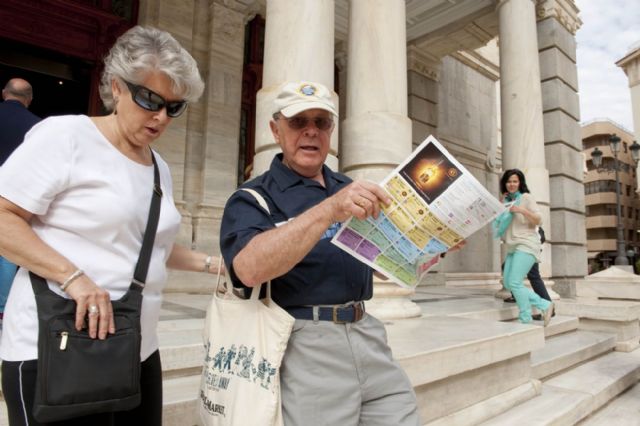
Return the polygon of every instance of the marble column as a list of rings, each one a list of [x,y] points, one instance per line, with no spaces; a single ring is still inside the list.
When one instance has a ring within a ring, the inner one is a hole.
[[[286,82],[311,81],[320,83],[332,90],[334,86],[334,0],[267,0],[263,76],[263,86],[257,94],[255,155],[252,175],[255,176],[267,170],[275,154],[281,151],[275,142],[269,128],[269,123],[273,112],[273,101],[281,84]],[[336,171],[338,167],[337,157],[339,128],[333,132],[330,151],[326,164]],[[339,106],[338,97],[334,93],[334,103]]]
[[[141,4],[141,24],[153,25],[172,33],[196,60],[205,85],[205,90],[200,100],[190,105],[186,113],[171,124],[157,145],[158,150],[171,167],[176,204],[182,215],[182,222],[178,239],[181,244],[214,254],[219,252],[219,225],[225,201],[236,188],[239,146],[238,137],[240,118],[245,24],[252,12],[242,5],[221,0],[162,0]],[[171,270],[165,291],[197,292],[210,294],[216,278],[204,274]]]
[[[346,118],[343,122],[341,152],[341,170],[354,179],[364,178],[377,182],[381,180],[411,153],[411,121],[407,115],[407,59],[405,2],[401,0],[350,0],[348,41]],[[373,300],[368,303],[368,310],[380,318],[387,319],[420,316],[420,308],[408,298],[414,291],[401,288],[393,284],[375,280]]]
[[[500,64],[500,80],[502,159],[503,170],[515,168],[521,169],[526,177],[528,186],[542,211],[542,224],[547,234],[547,238],[551,240],[549,214],[549,174],[545,165],[544,135],[540,78],[540,70],[538,54],[535,7],[533,0],[500,0],[498,5]],[[545,243],[542,256],[541,273],[548,277],[551,271],[551,258],[549,245]]]
[[[634,135],[637,142],[640,143],[640,44],[636,44],[625,56],[625,57],[616,62],[616,65],[622,68],[628,77],[631,96],[633,116]],[[636,192],[640,193],[640,164],[638,164],[636,172],[637,182],[637,187]]]
[[[550,200],[550,226],[544,226],[551,246],[552,265],[550,278],[547,282],[547,288],[552,281],[554,290],[566,297],[574,295],[574,285],[586,275],[587,267],[584,183],[584,161],[580,122],[575,34],[581,24],[576,6],[572,0],[538,0],[536,10],[538,55],[540,66],[546,166],[549,172]],[[543,276],[548,277],[543,269]]]

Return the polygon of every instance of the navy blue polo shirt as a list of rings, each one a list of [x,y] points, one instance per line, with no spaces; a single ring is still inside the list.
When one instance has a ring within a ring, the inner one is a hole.
[[[229,199],[224,210],[221,227],[221,251],[235,287],[244,287],[233,269],[233,259],[256,235],[294,218],[337,192],[351,182],[348,177],[330,170],[327,166],[323,166],[323,174],[326,188],[316,181],[301,176],[282,164],[282,154],[277,154],[272,162],[269,171],[242,185],[242,188],[250,188],[259,192],[267,201],[271,214],[267,213],[258,203],[251,194],[245,191],[236,191]],[[310,305],[342,304],[353,300],[357,301],[370,299],[372,295],[372,272],[370,268],[330,242],[341,224],[334,223],[308,254],[289,272],[272,280],[272,298],[282,307]]]

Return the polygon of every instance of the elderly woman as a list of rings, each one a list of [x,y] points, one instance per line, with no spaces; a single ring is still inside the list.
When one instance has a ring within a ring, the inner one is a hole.
[[[153,155],[157,162],[163,194],[158,225],[142,300],[141,319],[141,405],[130,411],[97,414],[57,423],[66,425],[131,424],[161,425],[162,405],[162,377],[156,330],[160,313],[163,287],[167,278],[167,267],[189,271],[218,272],[210,256],[174,244],[181,218],[173,202],[171,176],[167,164],[150,148],[175,118],[184,112],[188,103],[196,101],[203,92],[203,84],[195,61],[169,33],[151,28],[135,27],[119,38],[106,58],[99,92],[109,115],[90,118],[83,115],[51,117],[36,125],[27,135],[24,142],[5,163],[0,174],[0,254],[21,266],[15,278],[7,305],[0,351],[2,360],[2,386],[11,425],[38,424],[31,414],[36,383],[38,348],[38,316],[28,270],[46,279],[51,290],[76,302],[75,328],[79,330],[86,325],[92,339],[104,339],[115,331],[111,300],[119,299],[128,290],[139,253],[148,216],[154,178]]]
[[[498,237],[502,237],[506,245],[507,253],[504,264],[503,281],[505,288],[513,294],[519,310],[519,319],[521,323],[528,323],[532,322],[531,305],[541,310],[545,326],[547,326],[553,313],[553,303],[542,298],[530,289],[524,286],[523,281],[534,264],[540,261],[541,243],[537,228],[541,221],[541,216],[537,203],[529,191],[523,172],[518,169],[511,169],[504,172],[500,181],[500,188],[503,200],[510,208],[494,221],[494,230]]]

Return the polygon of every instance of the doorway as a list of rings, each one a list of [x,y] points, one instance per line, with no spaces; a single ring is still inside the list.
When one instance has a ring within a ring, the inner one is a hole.
[[[25,79],[32,85],[34,95],[30,110],[39,117],[44,118],[54,115],[79,114],[88,114],[91,85],[91,75],[96,65],[92,62],[75,58],[22,43],[3,40],[0,50],[0,86],[4,87],[9,79],[17,77]]]

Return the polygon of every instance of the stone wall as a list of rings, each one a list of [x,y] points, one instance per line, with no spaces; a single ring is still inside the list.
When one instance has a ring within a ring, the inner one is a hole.
[[[550,227],[548,227],[547,238],[552,244],[552,279],[555,283],[554,289],[563,296],[573,296],[573,285],[577,279],[582,279],[587,273],[586,237],[584,200],[582,143],[580,138],[578,88],[576,61],[576,43],[574,35],[554,17],[548,17],[537,22],[538,41],[543,102],[545,153],[550,182]]]
[[[450,56],[443,58],[437,75],[438,81],[416,72],[409,72],[409,114],[414,124],[413,142],[418,144],[432,132],[459,161],[489,190],[497,193],[497,172],[486,165],[488,155],[494,155],[497,138],[497,115],[496,82]],[[450,254],[441,264],[440,271],[461,273],[496,272],[500,270],[499,243],[492,238],[490,227],[485,227],[469,238],[467,246],[462,252]]]

